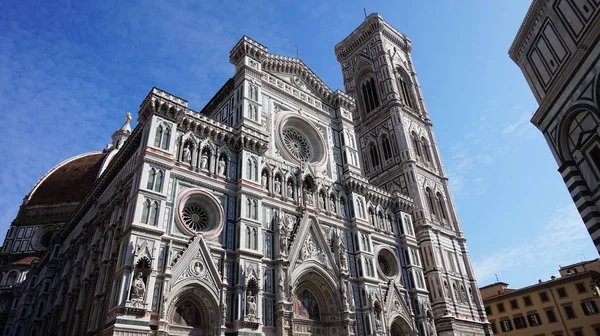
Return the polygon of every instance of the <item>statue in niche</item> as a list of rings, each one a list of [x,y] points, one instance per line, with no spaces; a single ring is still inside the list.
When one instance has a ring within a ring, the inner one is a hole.
[[[247,299],[247,316],[250,316],[254,317],[256,314],[256,307],[255,296],[250,292],[248,292]]]
[[[142,277],[142,272],[137,272],[134,279],[132,286],[131,293],[131,299],[138,300],[143,300],[146,291],[146,287],[144,281]]]
[[[426,311],[427,321],[427,326],[429,334],[429,336],[433,336],[435,335],[435,331],[432,313],[430,312],[432,311],[428,310]]]
[[[208,169],[208,156],[206,152],[203,152],[201,158],[201,169]]]
[[[320,209],[325,209],[325,196],[324,194],[320,194],[319,201],[319,205]]]
[[[286,218],[286,228],[288,232],[293,230],[294,226],[296,221],[295,222],[295,217],[292,215],[286,215],[285,220]]]
[[[193,265],[192,270],[195,275],[200,275],[201,271],[202,273],[203,265],[198,261],[196,261]]]
[[[340,230],[337,235],[338,245],[338,250],[340,262],[340,266],[342,270],[346,270],[348,266],[347,263],[346,248],[343,233],[344,232]]]
[[[281,220],[279,220],[278,235],[280,236],[278,237],[280,245],[279,247],[281,256],[285,256],[287,252],[287,229],[285,223]]]
[[[291,181],[288,181],[287,186],[287,197],[289,198],[293,198],[293,186]]]
[[[344,310],[348,309],[348,301],[347,288],[347,284],[344,280],[341,285],[342,298],[343,306]]]
[[[286,299],[285,289],[284,285],[285,281],[284,279],[285,275],[283,271],[280,271],[279,273],[278,286],[277,291],[278,289],[278,295],[280,300],[285,301]]]
[[[224,157],[221,157],[218,164],[218,175],[223,176],[227,175],[226,174],[225,172],[226,170],[226,162]]]
[[[182,156],[183,162],[185,162],[191,164],[192,158],[191,153],[190,146],[189,144],[184,147]]]
[[[261,185],[264,189],[268,189],[267,180],[267,175],[264,171],[261,177]]]
[[[312,192],[306,189],[304,191],[304,199],[305,201],[308,205],[312,205],[313,203],[313,199]]]
[[[282,194],[281,193],[281,182],[279,178],[280,177],[276,177],[274,183],[274,192],[278,195]]]
[[[222,305],[222,315],[223,325],[227,320],[227,314],[228,312],[226,300],[223,300]]]
[[[334,213],[337,213],[336,207],[335,200],[332,196],[330,199],[330,211]]]

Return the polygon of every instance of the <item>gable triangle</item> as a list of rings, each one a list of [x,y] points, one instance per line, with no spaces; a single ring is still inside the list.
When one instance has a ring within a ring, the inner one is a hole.
[[[188,246],[186,250],[172,263],[172,287],[184,281],[190,281],[203,283],[206,288],[218,296],[219,291],[221,284],[217,269],[212,261],[209,250],[201,236],[196,236],[192,242]]]
[[[296,265],[309,261],[315,262],[321,265],[326,269],[332,270],[336,274],[340,274],[337,265],[326,240],[318,226],[319,225],[315,218],[305,214],[300,222],[298,231],[290,249],[290,269],[292,272]]]

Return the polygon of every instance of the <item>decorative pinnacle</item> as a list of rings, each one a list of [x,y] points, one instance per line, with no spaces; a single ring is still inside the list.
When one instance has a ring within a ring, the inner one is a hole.
[[[132,116],[130,112],[127,112],[127,114],[125,118],[127,123],[128,122],[131,120],[132,120]]]

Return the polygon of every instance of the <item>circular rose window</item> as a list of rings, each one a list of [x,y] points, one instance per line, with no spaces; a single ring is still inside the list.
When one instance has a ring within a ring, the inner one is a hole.
[[[196,189],[187,190],[180,195],[177,205],[177,215],[182,228],[190,234],[197,234],[202,232],[206,238],[220,234],[223,224],[223,211],[221,205],[213,195],[205,191]]]
[[[311,156],[311,150],[307,139],[302,133],[295,129],[289,128],[282,131],[283,135],[283,140],[286,147],[289,152],[297,159],[303,162],[305,162],[309,160]]]
[[[208,215],[205,210],[200,204],[196,203],[188,203],[184,207],[182,216],[185,224],[187,227],[194,231],[200,231],[207,227],[208,223]]]
[[[397,276],[399,272],[398,262],[396,257],[389,249],[383,249],[379,251],[377,258],[379,270],[387,277],[389,278]]]
[[[317,164],[325,163],[327,154],[324,139],[320,132],[307,120],[303,117],[299,115],[291,113],[281,115],[278,121],[278,133],[277,142],[283,156],[287,159],[299,162]]]

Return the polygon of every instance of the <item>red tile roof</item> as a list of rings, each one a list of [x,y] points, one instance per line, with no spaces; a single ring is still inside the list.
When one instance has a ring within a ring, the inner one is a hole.
[[[91,190],[102,164],[105,154],[103,153],[95,153],[78,158],[63,165],[50,174],[37,188],[29,200],[28,205],[55,204],[59,203],[80,202],[87,194]]]

